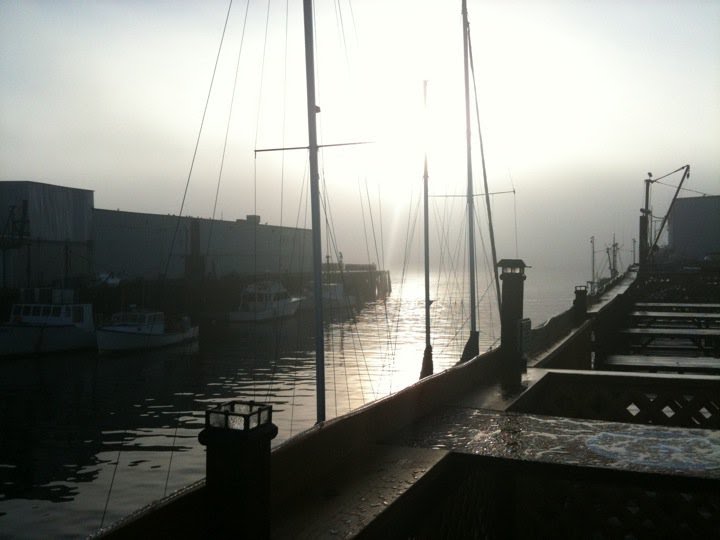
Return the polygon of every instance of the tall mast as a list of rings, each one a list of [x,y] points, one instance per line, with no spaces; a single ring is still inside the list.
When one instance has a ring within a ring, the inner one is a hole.
[[[433,373],[433,368],[432,349],[430,335],[430,307],[431,303],[430,298],[429,255],[429,220],[428,187],[428,172],[427,149],[425,147],[424,162],[423,184],[424,206],[424,263],[425,285],[425,325],[426,343],[420,377],[423,378]],[[427,113],[427,81],[424,81],[423,87],[425,115]],[[424,124],[423,128],[424,134],[426,131],[426,127]]]
[[[464,79],[465,101],[466,131],[467,190],[468,228],[468,247],[470,302],[470,336],[463,352],[461,360],[468,360],[479,354],[476,308],[475,244],[474,233],[474,209],[472,167],[470,109],[469,68],[469,27],[466,0],[462,0],[463,34],[464,60]]]
[[[318,155],[316,116],[319,110],[316,104],[314,70],[314,48],[313,7],[312,0],[303,0],[304,15],[305,52],[306,68],[309,164],[310,175],[311,215],[313,246],[313,262],[315,325],[317,423],[323,422],[325,418],[325,405],[324,340],[322,293],[322,251],[319,188]]]

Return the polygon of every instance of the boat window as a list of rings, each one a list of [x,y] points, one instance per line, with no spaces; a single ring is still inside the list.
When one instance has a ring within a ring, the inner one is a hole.
[[[63,311],[63,317],[67,319],[68,318],[71,316],[71,308],[68,306],[64,306]]]
[[[39,316],[41,313],[41,306],[37,305],[36,305],[32,307],[32,315],[35,316]]]
[[[20,305],[14,305],[13,308],[13,315],[15,315],[16,316],[21,314],[21,310],[22,306]]]
[[[52,306],[46,305],[42,307],[42,315],[43,317],[47,317],[50,315],[51,307]]]
[[[23,308],[22,315],[24,316],[28,316],[31,314],[31,310],[32,306],[28,305],[24,305]]]
[[[73,309],[73,322],[77,323],[78,322],[82,322],[83,320],[83,310],[82,306],[73,306],[72,311]]]
[[[52,309],[52,316],[55,317],[59,317],[61,313],[61,307],[59,306],[53,306]]]

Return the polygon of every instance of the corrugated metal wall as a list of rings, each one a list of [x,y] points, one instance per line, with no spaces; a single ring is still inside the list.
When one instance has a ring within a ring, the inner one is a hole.
[[[311,267],[311,236],[309,230],[256,224],[245,221],[232,222],[183,217],[178,221],[178,216],[146,214],[109,210],[96,209],[94,218],[95,228],[95,260],[97,273],[111,273],[120,278],[129,279],[135,278],[156,279],[163,274],[172,279],[185,276],[187,256],[191,254],[192,222],[197,221],[199,234],[199,255],[205,258],[205,274],[220,277],[233,274],[244,275],[261,275],[265,273],[292,272],[309,272]]]
[[[701,259],[711,253],[720,253],[720,196],[708,196],[706,197],[698,197],[680,198],[676,200],[669,217],[669,244],[675,256],[685,259]]]
[[[309,272],[311,268],[311,234],[309,230],[258,224],[259,220],[230,222],[184,217],[179,220],[176,216],[93,209],[93,191],[33,182],[0,181],[0,243],[3,259],[0,269],[0,286],[11,288],[59,285],[74,286],[105,273],[128,279],[136,278],[155,279],[162,275],[172,278],[185,277],[192,249],[192,228],[195,221],[197,255],[204,260],[205,274],[218,277],[236,274],[261,276],[266,273]],[[28,201],[29,235],[24,239],[11,238],[10,209],[14,206],[14,219],[21,219],[23,201]]]
[[[16,181],[2,181],[0,185],[0,234],[3,247],[3,262],[0,266],[0,284],[7,287],[17,287],[59,285],[65,281],[69,283],[86,277],[92,273],[92,240],[94,195],[92,191],[34,182]],[[16,220],[21,218],[23,201],[27,201],[29,234],[22,242],[13,237],[10,223],[11,213]]]

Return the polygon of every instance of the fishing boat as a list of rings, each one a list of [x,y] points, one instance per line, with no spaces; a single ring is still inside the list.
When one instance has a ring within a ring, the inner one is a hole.
[[[247,286],[243,291],[238,309],[227,313],[227,321],[231,323],[260,322],[270,321],[295,316],[303,298],[290,296],[286,288],[280,283],[276,281],[261,281]]]
[[[119,352],[159,348],[189,342],[198,339],[199,333],[198,327],[192,325],[188,317],[183,317],[175,324],[167,323],[164,312],[138,309],[113,314],[110,324],[97,328],[97,347],[100,352]]]
[[[94,348],[96,343],[92,304],[74,302],[74,291],[63,289],[38,289],[29,292],[37,293],[37,301],[42,297],[47,302],[39,301],[13,304],[8,322],[0,325],[0,356],[52,353]]]

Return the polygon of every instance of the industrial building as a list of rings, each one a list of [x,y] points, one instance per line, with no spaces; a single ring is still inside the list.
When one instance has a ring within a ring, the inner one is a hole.
[[[143,278],[148,279],[194,277],[205,275],[213,277],[238,276],[309,272],[312,264],[311,252],[312,242],[309,230],[260,224],[260,216],[249,216],[245,219],[232,222],[197,218],[96,209],[94,213],[95,269],[101,275],[113,275],[123,279]]]
[[[0,247],[2,261],[0,265],[0,283],[4,288],[36,287],[48,285],[70,284],[76,277],[92,275],[93,214],[94,194],[90,190],[75,189],[35,182],[19,181],[2,181],[0,185]]]
[[[720,256],[720,196],[705,196],[699,197],[678,198],[671,209],[668,220],[668,244],[673,257],[677,259],[701,261]]]
[[[121,280],[196,277],[255,276],[276,273],[305,273],[311,268],[312,241],[310,230],[261,224],[259,215],[232,222],[198,218],[95,209],[93,191],[28,181],[2,181],[0,185],[0,247],[2,258],[0,282],[4,288],[36,287],[59,285],[73,286],[103,279],[117,279]]]

